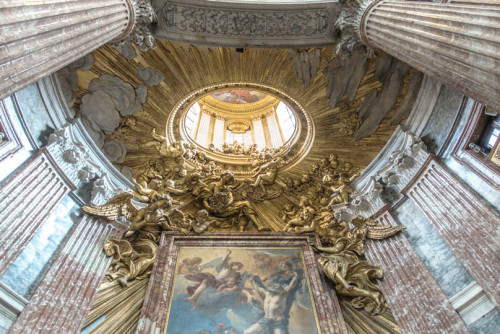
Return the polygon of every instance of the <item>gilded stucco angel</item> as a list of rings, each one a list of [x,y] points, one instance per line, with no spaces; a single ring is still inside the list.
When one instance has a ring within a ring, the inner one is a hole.
[[[151,271],[156,256],[157,246],[162,231],[169,229],[169,219],[165,212],[172,207],[172,199],[167,195],[144,208],[138,209],[133,205],[132,200],[133,195],[129,193],[124,193],[116,196],[103,205],[94,207],[84,206],[83,210],[90,214],[104,217],[110,220],[114,220],[122,218],[128,220],[131,224],[128,231],[122,240],[112,239],[108,240],[104,247],[105,253],[109,256],[113,256],[113,262],[107,274],[108,280],[117,280],[121,285],[126,286],[128,281],[138,278],[146,277]]]
[[[349,177],[345,175],[341,174],[338,178],[336,186],[331,187],[330,189],[334,194],[338,194],[338,196],[332,198],[327,206],[329,207],[335,204],[344,202],[343,203],[347,205],[349,204],[349,196],[353,191],[351,187],[350,188],[350,184],[360,173],[355,173]]]
[[[372,239],[383,239],[393,235],[405,228],[401,226],[378,225],[375,221],[359,216],[352,219],[351,224],[355,227],[348,232],[346,223],[341,226],[331,226],[330,232],[322,238],[324,242],[328,246],[315,246],[316,250],[323,253],[318,261],[326,276],[334,282],[336,290],[339,294],[354,297],[352,301],[353,306],[357,308],[363,308],[367,311],[373,314],[382,313],[385,309],[385,301],[378,287],[373,280],[382,278],[383,272],[381,267],[372,265],[368,263],[360,258],[364,253],[364,243],[367,238]]]
[[[233,193],[234,189],[239,185],[236,181],[233,173],[229,171],[225,171],[219,176],[203,180],[206,186],[203,190],[199,192],[198,197],[206,210],[211,214],[217,217],[223,218],[232,217],[237,217],[239,225],[241,231],[245,230],[249,225],[253,223],[259,231],[264,230],[269,230],[258,219],[255,211],[249,201],[235,201]]]
[[[174,159],[181,158],[186,155],[190,153],[190,147],[185,142],[181,141],[177,141],[170,143],[167,137],[157,134],[154,127],[151,134],[154,140],[141,144],[141,148],[155,148],[162,157],[170,158]]]
[[[90,214],[105,217],[110,220],[116,220],[122,217],[131,222],[130,230],[134,231],[139,229],[146,224],[147,215],[158,209],[168,210],[172,205],[172,199],[167,193],[163,196],[144,208],[138,209],[133,205],[132,201],[133,195],[129,193],[124,193],[117,195],[105,204],[100,206],[84,206],[83,210]]]
[[[209,213],[205,210],[199,210],[194,216],[190,217],[193,222],[192,227],[193,231],[198,234],[200,234],[208,230],[208,228],[212,225],[216,223],[216,221],[211,219],[210,218]]]
[[[181,195],[187,192],[185,190],[176,188],[174,180],[167,179],[165,180],[155,179],[156,187],[154,188],[148,187],[150,185],[144,186],[132,177],[131,181],[136,187],[137,191],[130,189],[126,190],[130,193],[135,197],[142,202],[147,203],[151,203],[171,195]],[[175,201],[173,201],[174,204],[179,204]]]
[[[258,167],[254,170],[254,174],[251,179],[252,180],[256,179],[252,185],[254,187],[258,187],[261,189],[262,193],[266,193],[265,185],[272,185],[276,178],[279,168],[282,167],[283,163],[284,162],[282,158],[277,158],[265,163]]]

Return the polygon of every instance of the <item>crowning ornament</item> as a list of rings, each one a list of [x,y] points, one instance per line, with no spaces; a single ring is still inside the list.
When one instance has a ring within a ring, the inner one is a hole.
[[[104,217],[111,220],[126,219],[131,223],[129,230],[121,240],[111,239],[105,245],[106,255],[114,257],[106,278],[127,287],[129,281],[146,277],[151,273],[162,231],[176,231],[186,234],[210,231],[235,230],[242,232],[250,230],[267,231],[271,230],[254,207],[257,203],[278,198],[285,198],[291,201],[284,205],[282,213],[283,231],[294,233],[314,233],[322,243],[313,246],[319,254],[318,263],[326,275],[334,284],[337,293],[351,297],[353,306],[375,314],[385,311],[385,301],[374,280],[382,277],[384,271],[378,266],[370,265],[363,259],[365,239],[384,239],[401,231],[404,226],[380,226],[373,220],[358,216],[347,222],[337,220],[331,205],[342,203],[348,206],[352,190],[349,184],[359,175],[358,169],[333,154],[317,162],[309,172],[298,178],[282,178],[279,173],[284,160],[278,156],[256,152],[254,175],[238,181],[231,171],[224,170],[193,147],[181,141],[170,143],[162,136],[153,131],[153,140],[142,144],[145,148],[154,147],[160,155],[159,159],[150,161],[145,171],[132,181],[137,188],[116,196],[102,206],[83,207],[87,213]],[[146,204],[145,208],[137,209],[132,202],[133,197]]]

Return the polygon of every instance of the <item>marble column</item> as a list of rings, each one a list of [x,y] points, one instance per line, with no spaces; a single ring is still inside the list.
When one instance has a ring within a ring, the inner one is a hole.
[[[26,0],[21,2],[13,1],[1,1],[0,9],[0,100],[45,76],[65,66],[106,43],[113,40],[119,40],[126,37],[132,32],[136,20],[134,11],[133,0],[76,0],[72,1],[50,0],[46,1]]]
[[[427,163],[409,186],[402,191],[416,203],[437,231],[482,288],[490,299],[500,306],[500,241],[498,237],[498,224],[500,219],[497,214],[476,195],[440,165],[433,157]]]
[[[403,333],[469,333],[467,327],[446,297],[404,234],[400,233],[394,236],[383,240],[370,240],[366,243],[365,254],[369,263],[380,265],[384,270],[384,276],[379,285],[396,320]],[[382,225],[397,225],[391,213],[386,207],[378,215],[376,221]]]
[[[116,222],[110,222],[105,219],[85,215],[73,231],[70,237],[48,271],[44,279],[37,288],[29,303],[11,328],[9,333],[51,333],[55,332],[68,333],[79,333],[84,321],[102,280],[103,275],[109,266],[112,258],[106,256],[102,248],[108,238],[120,238],[127,228],[123,225]]]
[[[356,39],[360,37],[362,42],[371,49],[381,50],[452,87],[486,105],[496,108],[500,108],[500,91],[497,86],[500,81],[500,42],[497,38],[500,34],[500,3],[496,0],[452,0],[440,2],[389,0],[372,1],[368,0],[342,0],[344,13],[337,25],[345,30],[344,35]],[[360,31],[349,33],[348,25]]]
[[[60,170],[46,149],[41,149],[34,157],[23,165],[17,172],[4,182],[0,188],[0,276],[5,272],[35,234],[51,212],[69,192],[76,188]]]

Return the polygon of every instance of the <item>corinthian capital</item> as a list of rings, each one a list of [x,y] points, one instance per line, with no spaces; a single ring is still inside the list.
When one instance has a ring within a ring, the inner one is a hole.
[[[337,44],[336,49],[336,53],[339,55],[349,55],[351,51],[360,46],[366,46],[363,42],[361,35],[361,23],[363,15],[374,3],[379,2],[376,0],[339,0],[341,7],[341,13],[336,22],[335,23],[335,27],[340,35],[340,39]],[[374,52],[371,49],[367,48],[370,53]]]
[[[128,43],[133,42],[137,45],[139,49],[144,51],[156,47],[155,39],[150,30],[151,23],[157,22],[157,17],[150,1],[148,0],[124,0],[126,1],[130,11],[130,22],[129,27],[125,30],[124,34],[115,41],[109,44],[115,47]]]

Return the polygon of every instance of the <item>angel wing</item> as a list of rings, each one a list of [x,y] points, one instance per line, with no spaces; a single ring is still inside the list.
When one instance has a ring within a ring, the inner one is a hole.
[[[405,226],[395,225],[368,225],[368,230],[367,237],[371,239],[381,240],[396,234],[397,233],[406,228]]]
[[[115,196],[105,204],[100,206],[83,206],[82,210],[90,214],[98,216],[105,217],[110,220],[115,220],[121,217],[126,217],[124,218],[129,219],[137,213],[137,210],[132,203],[133,195],[129,193],[125,192],[126,193],[119,194]]]

